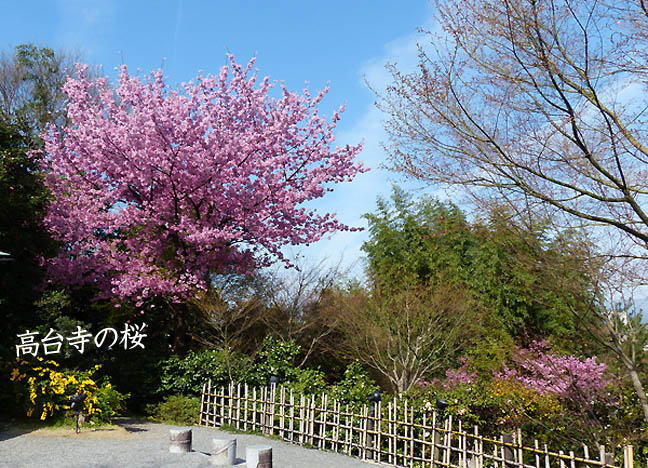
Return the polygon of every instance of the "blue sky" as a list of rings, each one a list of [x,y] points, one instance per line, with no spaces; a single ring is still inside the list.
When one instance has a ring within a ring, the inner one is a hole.
[[[397,62],[402,69],[411,69],[416,63],[416,42],[423,39],[416,28],[432,26],[432,8],[425,0],[405,2],[360,0],[318,2],[310,1],[217,1],[167,0],[155,1],[79,0],[29,1],[1,0],[0,43],[5,51],[21,43],[32,42],[38,45],[81,52],[89,63],[104,66],[104,72],[114,77],[114,67],[124,62],[132,72],[139,68],[145,72],[162,66],[171,83],[175,84],[195,77],[199,70],[215,74],[225,62],[227,50],[235,55],[240,64],[255,56],[259,75],[285,82],[290,90],[300,91],[307,80],[311,92],[330,84],[331,89],[320,108],[327,114],[344,102],[347,109],[338,126],[338,144],[365,142],[359,158],[371,171],[360,176],[351,184],[337,185],[335,191],[313,205],[320,211],[336,212],[341,221],[351,226],[366,227],[362,214],[374,210],[377,195],[389,196],[392,181],[413,189],[396,175],[379,168],[387,158],[379,143],[385,140],[380,114],[373,106],[374,96],[365,83],[365,78],[379,90],[390,81],[384,67],[387,62]],[[343,265],[350,265],[362,256],[360,248],[367,231],[358,233],[339,233],[310,247],[287,253],[304,255],[306,264],[314,264],[325,258],[335,263],[343,256]],[[356,275],[362,274],[362,265],[357,263],[351,272]]]

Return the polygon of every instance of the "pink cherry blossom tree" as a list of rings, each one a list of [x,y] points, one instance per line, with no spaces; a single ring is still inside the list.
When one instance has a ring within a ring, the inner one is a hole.
[[[53,128],[43,136],[45,141],[44,169],[48,172],[47,184],[54,197],[45,220],[50,232],[65,245],[58,257],[47,260],[52,279],[76,285],[91,283],[99,287],[103,296],[135,301],[139,306],[147,298],[160,295],[178,303],[207,287],[211,273],[242,272],[280,260],[290,264],[281,254],[281,246],[313,243],[328,233],[352,229],[342,224],[331,214],[320,214],[304,207],[304,203],[323,196],[335,182],[351,181],[364,168],[354,160],[361,146],[332,147],[335,127],[343,106],[328,119],[319,115],[318,106],[328,89],[311,96],[306,88],[301,95],[290,91],[266,78],[260,80],[253,70],[254,58],[243,68],[231,57],[218,76],[202,75],[176,89],[167,86],[161,70],[151,73],[147,79],[131,76],[123,65],[115,88],[104,79],[88,79],[87,66],[80,66],[77,78],[69,79],[63,88],[69,99],[68,109],[69,127],[62,133]]]

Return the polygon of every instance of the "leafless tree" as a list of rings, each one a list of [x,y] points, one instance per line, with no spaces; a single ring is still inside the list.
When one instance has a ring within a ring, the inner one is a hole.
[[[379,287],[372,290],[356,289],[350,292],[340,292],[336,301],[332,301],[329,327],[338,335],[335,352],[347,358],[356,359],[379,372],[389,381],[396,392],[403,393],[423,378],[445,368],[461,347],[466,344],[471,332],[471,322],[467,319],[470,308],[469,301],[454,287],[448,286],[430,287],[415,286],[395,291],[381,291]]]
[[[568,226],[586,230],[592,241],[592,255],[597,265],[598,287],[596,308],[613,344],[621,338],[613,326],[605,291],[618,291],[648,281],[648,212],[645,205],[648,198],[648,132],[646,86],[648,82],[648,13],[642,0],[449,0],[437,3],[439,31],[427,33],[431,44],[421,46],[418,70],[407,74],[390,65],[394,83],[379,97],[378,105],[389,115],[386,123],[392,167],[413,177],[458,190],[480,204],[506,203],[521,216],[534,212],[550,216],[558,230]],[[648,402],[637,372],[637,361],[619,346],[611,346],[628,371],[648,422]]]

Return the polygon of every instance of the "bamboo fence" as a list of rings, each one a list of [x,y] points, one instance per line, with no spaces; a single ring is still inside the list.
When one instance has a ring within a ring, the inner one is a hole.
[[[405,400],[394,399],[386,403],[379,402],[371,407],[366,406],[356,411],[322,393],[319,397],[298,395],[283,387],[250,388],[247,384],[213,388],[210,382],[203,387],[199,424],[212,427],[228,426],[243,431],[259,432],[305,446],[342,453],[368,461],[397,467],[498,468],[633,468],[633,445],[624,446],[622,460],[618,461],[602,445],[592,451],[585,445],[577,451],[555,451],[535,440],[530,444],[524,442],[520,431],[495,438],[481,436],[477,427],[467,428],[450,416],[440,418],[436,411],[419,413]]]

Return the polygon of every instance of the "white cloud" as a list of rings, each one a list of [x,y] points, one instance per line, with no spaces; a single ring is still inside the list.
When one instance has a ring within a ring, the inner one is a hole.
[[[367,92],[368,98],[362,115],[348,128],[341,127],[337,140],[340,145],[363,143],[363,149],[358,158],[371,171],[357,176],[351,184],[343,184],[335,187],[335,191],[327,195],[320,201],[311,205],[321,212],[336,212],[340,221],[350,226],[366,228],[368,223],[361,216],[375,209],[377,196],[388,198],[391,192],[392,182],[411,190],[416,190],[419,186],[404,181],[401,177],[381,167],[387,163],[387,156],[381,144],[388,139],[383,127],[384,116],[373,104],[375,97]],[[400,71],[413,71],[418,63],[418,54],[417,41],[425,38],[420,33],[412,32],[385,45],[381,56],[372,57],[360,66],[358,72],[358,82],[365,90],[367,81],[374,90],[381,91],[391,82],[391,76],[384,66],[388,63],[396,63]],[[350,267],[350,274],[359,278],[364,274],[364,254],[360,249],[363,242],[369,238],[366,230],[358,232],[342,232],[334,234],[330,239],[323,239],[308,247],[302,247],[297,252],[317,263],[324,259],[332,266],[337,264],[342,257],[342,267]],[[421,26],[429,30],[432,19],[431,15]]]

